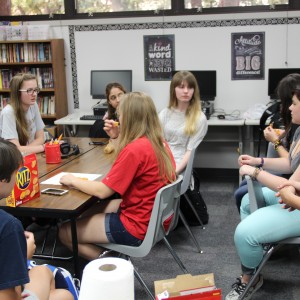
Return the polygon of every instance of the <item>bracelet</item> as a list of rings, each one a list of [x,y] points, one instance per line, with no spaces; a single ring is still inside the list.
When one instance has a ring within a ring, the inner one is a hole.
[[[261,163],[258,165],[257,166],[258,168],[262,168],[264,164],[264,159],[265,158],[261,157]]]
[[[275,151],[278,151],[278,147],[282,145],[281,141],[282,140],[278,139],[273,143]]]
[[[251,178],[254,180],[257,180],[257,177],[261,170],[261,168],[256,167],[254,170],[252,176],[251,174]]]

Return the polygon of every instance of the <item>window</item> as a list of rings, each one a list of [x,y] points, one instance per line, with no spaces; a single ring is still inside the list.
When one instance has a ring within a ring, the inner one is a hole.
[[[64,9],[64,0],[47,0],[49,1],[41,0],[1,0],[0,7],[0,16],[9,16],[32,15],[40,15],[59,14],[63,14],[65,10]]]
[[[289,0],[185,0],[185,8],[187,9],[203,7],[203,8],[224,7],[236,7],[255,6],[269,6],[283,4],[289,4]]]
[[[276,10],[300,10],[300,0],[0,0],[0,11],[1,21],[45,20],[50,19],[73,19],[96,18],[133,17],[143,16],[164,15],[168,16],[201,14],[210,14],[244,12],[252,12]]]
[[[171,0],[113,0],[109,1],[105,0],[76,0],[77,13],[101,12],[112,12],[137,11],[158,10],[162,10],[171,9]]]

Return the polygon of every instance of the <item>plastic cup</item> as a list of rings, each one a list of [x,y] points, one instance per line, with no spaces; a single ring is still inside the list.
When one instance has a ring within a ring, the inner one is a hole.
[[[45,145],[45,149],[46,163],[49,164],[53,164],[60,163],[61,161],[61,157],[60,144],[54,144],[46,143]]]

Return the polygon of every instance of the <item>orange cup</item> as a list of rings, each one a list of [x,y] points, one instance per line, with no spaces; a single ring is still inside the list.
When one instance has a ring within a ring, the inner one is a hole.
[[[54,144],[50,145],[50,143],[46,143],[45,146],[45,150],[46,162],[47,164],[51,164],[60,163],[61,161],[61,155],[60,148],[60,144]]]

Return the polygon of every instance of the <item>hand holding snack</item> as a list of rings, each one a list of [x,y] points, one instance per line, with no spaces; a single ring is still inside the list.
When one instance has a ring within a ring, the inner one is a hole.
[[[265,128],[264,132],[264,136],[267,141],[270,142],[274,143],[274,141],[278,140],[278,139],[284,132],[284,130],[276,129],[273,128],[273,123],[270,124],[270,125]]]
[[[114,139],[118,137],[119,133],[119,122],[117,122],[113,120],[107,120],[107,118],[104,122],[104,128],[103,128],[110,137]]]

